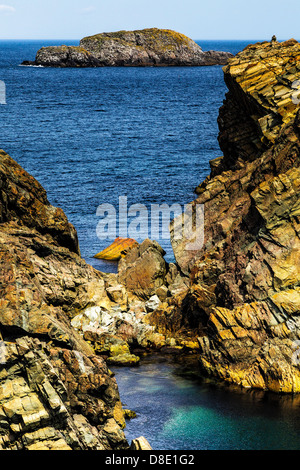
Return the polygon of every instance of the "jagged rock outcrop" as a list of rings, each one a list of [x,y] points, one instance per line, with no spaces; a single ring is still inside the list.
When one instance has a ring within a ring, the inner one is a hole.
[[[50,205],[44,190],[36,180],[27,173],[4,152],[0,151],[0,367],[0,449],[28,449],[32,450],[47,449],[128,449],[129,445],[122,430],[125,423],[117,385],[103,358],[95,355],[94,350],[71,325],[72,317],[91,306],[97,305],[107,309],[116,304],[109,299],[103,275],[86,264],[80,257],[76,232],[73,226],[69,224],[63,211]]]
[[[224,65],[232,54],[220,51],[202,51],[201,47],[192,40],[184,35],[171,30],[152,28],[142,30],[130,31],[121,31],[109,33],[103,33],[81,39],[79,46],[72,46],[44,47],[38,51],[34,62],[24,61],[22,65],[38,65],[56,67],[86,67],[109,66],[189,66]]]
[[[139,345],[144,347],[148,344],[153,349],[160,349],[166,346],[175,346],[180,349],[197,350],[199,346],[195,336],[195,330],[191,335],[189,322],[189,329],[182,328],[181,322],[182,316],[178,308],[178,319],[174,315],[174,299],[180,305],[180,299],[184,299],[190,287],[190,280],[175,263],[166,263],[164,258],[165,252],[157,241],[146,239],[140,245],[130,247],[126,255],[119,261],[118,270],[118,281],[125,286],[128,296],[133,294],[140,300],[134,302],[132,312],[137,320],[142,315],[143,328],[142,335],[136,333],[135,338]],[[155,329],[155,331],[146,331],[145,324]],[[136,322],[129,321],[132,326]],[[139,312],[139,303],[142,307]],[[171,310],[172,315],[168,316]]]
[[[127,255],[120,260],[118,266],[118,278],[121,284],[124,284],[127,290],[148,301],[150,297],[156,294],[157,289],[161,288],[165,283],[165,279],[167,271],[167,265],[163,257],[165,253],[158,243],[147,239],[139,245],[131,247],[128,251]]]
[[[115,380],[111,376],[103,359],[78,349],[71,349],[29,336],[23,336],[10,333],[8,329],[4,329],[3,340],[1,340],[0,383],[0,449],[17,450],[98,450],[127,449],[128,445],[121,427],[123,423],[122,409]]]
[[[0,150],[0,173],[1,177],[0,196],[0,223],[16,222],[18,224],[35,230],[42,235],[45,234],[63,247],[67,248],[72,252],[80,254],[76,230],[68,221],[65,215],[61,209],[51,206],[47,198],[46,192],[42,186],[30,175],[26,172],[11,158],[4,152]]]
[[[228,62],[224,70],[225,80],[229,90],[219,115],[219,140],[223,156],[211,162],[211,175],[195,190],[198,196],[192,205],[205,205],[204,246],[197,251],[187,249],[190,239],[173,240],[174,253],[181,270],[190,276],[191,286],[182,297],[175,296],[167,311],[157,309],[149,320],[160,327],[161,331],[169,331],[175,324],[179,333],[185,329],[199,338],[201,367],[205,373],[239,385],[281,392],[300,392],[300,363],[299,359],[300,329],[299,321],[300,305],[300,214],[299,197],[300,175],[300,112],[299,108],[300,44],[294,40],[279,43],[274,40],[249,46]]]
[[[147,316],[168,296],[178,273],[174,266],[168,267],[163,258],[163,251],[157,243],[147,240],[141,245],[133,244],[122,260],[121,274],[107,274],[99,272],[87,264],[81,257],[75,228],[68,221],[63,211],[51,205],[42,186],[1,149],[0,156],[0,449],[33,450],[112,450],[129,449],[123,430],[125,421],[117,384],[107,365],[137,365],[140,359],[134,351],[138,348],[142,352],[169,346],[183,347],[156,331],[147,321]],[[127,267],[132,267],[132,278],[141,283],[138,272],[145,272],[152,281],[141,297],[129,280]],[[181,289],[178,281],[174,288]]]
[[[138,298],[146,301],[145,306],[150,306],[153,301],[155,304],[155,296],[159,302],[163,302],[174,295],[186,291],[189,285],[189,278],[182,273],[176,264],[172,263],[167,263],[164,258],[165,252],[157,241],[146,239],[140,244],[136,244],[130,247],[118,263],[118,279],[121,284],[125,286],[127,292],[134,294]]]

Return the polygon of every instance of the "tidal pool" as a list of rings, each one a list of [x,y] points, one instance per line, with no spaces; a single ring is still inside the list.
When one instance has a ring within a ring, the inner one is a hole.
[[[140,367],[116,367],[112,369],[115,374],[124,408],[129,408],[137,413],[137,418],[127,421],[126,436],[129,442],[133,439],[142,435],[147,439],[154,450],[300,450],[300,397],[280,395],[264,392],[243,390],[200,377],[195,360],[191,364],[183,359],[176,361],[168,357],[152,356],[142,359]]]

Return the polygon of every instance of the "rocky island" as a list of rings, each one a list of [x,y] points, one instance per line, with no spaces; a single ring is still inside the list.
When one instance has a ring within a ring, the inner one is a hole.
[[[28,450],[127,450],[130,446],[124,436],[125,416],[116,381],[109,368],[110,364],[138,365],[142,354],[151,351],[189,351],[197,354],[202,373],[242,387],[285,393],[300,393],[300,327],[299,323],[300,303],[300,211],[299,202],[300,168],[300,110],[299,105],[300,45],[295,39],[280,43],[275,41],[249,45],[223,68],[228,92],[219,113],[219,143],[223,154],[211,162],[211,173],[196,189],[197,198],[191,205],[205,205],[205,236],[203,248],[195,251],[186,250],[188,239],[175,240],[171,233],[176,263],[166,263],[163,250],[156,241],[147,240],[130,245],[119,262],[118,274],[104,274],[89,266],[81,257],[75,228],[68,221],[63,211],[51,205],[42,186],[2,150],[0,157],[0,449]],[[147,445],[142,438],[134,444],[136,449]]]
[[[98,34],[81,39],[79,46],[60,46],[44,47],[37,51],[35,62],[24,61],[22,65],[36,65],[52,67],[89,67],[112,66],[195,66],[224,65],[232,54],[227,52],[215,51],[203,51],[201,47],[185,35],[171,30],[154,28],[132,31],[122,31]]]

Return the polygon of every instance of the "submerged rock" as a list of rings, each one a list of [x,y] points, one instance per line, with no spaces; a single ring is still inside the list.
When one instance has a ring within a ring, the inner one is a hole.
[[[129,420],[134,419],[138,416],[137,415],[135,411],[128,409],[123,409],[124,413],[125,419]]]
[[[142,436],[138,438],[137,438],[132,441],[130,449],[132,450],[147,451],[152,450],[152,449],[148,441]]]
[[[224,65],[232,54],[227,52],[213,51],[204,52],[194,41],[182,34],[171,30],[154,28],[132,31],[121,31],[109,33],[103,33],[83,38],[80,42],[80,46],[66,46],[44,47],[38,51],[34,62],[24,61],[22,65],[38,65],[56,67],[86,67],[109,66],[189,66]]]

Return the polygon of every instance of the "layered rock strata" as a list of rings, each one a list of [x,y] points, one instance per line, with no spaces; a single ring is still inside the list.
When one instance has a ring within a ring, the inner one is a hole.
[[[24,61],[22,65],[36,65],[56,67],[87,67],[110,66],[191,66],[224,65],[232,54],[220,51],[203,51],[199,45],[183,34],[170,30],[154,28],[132,31],[121,31],[109,33],[103,33],[81,39],[79,46],[71,46],[45,47],[37,51],[35,62]]]
[[[181,289],[177,271],[173,265],[167,265],[163,259],[164,252],[157,243],[146,240],[140,246],[135,242],[124,256],[118,274],[103,274],[89,266],[81,257],[75,228],[68,221],[63,211],[51,205],[42,186],[1,149],[0,157],[0,448],[20,450],[119,450],[130,449],[123,431],[125,420],[117,384],[108,367],[112,365],[138,365],[140,358],[135,351],[144,354],[151,350],[170,346],[182,349],[186,346],[157,332],[147,321],[147,316],[171,296],[172,289]]]
[[[186,328],[199,337],[200,364],[204,373],[241,386],[283,392],[300,392],[300,363],[299,359],[300,329],[299,321],[300,305],[300,216],[299,207],[300,171],[300,113],[299,109],[300,45],[295,39],[281,43],[274,41],[250,45],[230,60],[224,71],[228,92],[219,115],[219,143],[224,155],[211,162],[211,174],[196,190],[198,197],[191,205],[203,205],[205,216],[203,248],[194,251],[187,249],[190,239],[172,240],[177,262],[183,272],[190,277],[191,286],[182,297],[175,296],[167,311],[157,309],[149,320],[159,327],[161,332],[169,331],[176,325],[178,333]]]
[[[166,309],[174,293],[185,292],[189,284],[189,279],[181,273],[173,263],[167,264],[164,258],[165,252],[156,241],[146,239],[140,244],[136,243],[128,248],[127,252],[119,263],[118,274],[103,274],[105,281],[105,290],[110,301],[111,306],[100,302],[96,305],[86,308],[72,318],[71,323],[74,329],[81,333],[86,341],[91,344],[95,352],[103,356],[109,364],[120,365],[138,365],[140,361],[140,355],[152,351],[171,349],[182,350],[199,348],[198,343],[189,344],[189,340],[182,334],[175,339],[172,332],[162,333],[153,325],[149,325],[148,316],[158,309]]]
[[[300,392],[300,327],[299,196],[300,175],[299,164],[300,113],[299,108],[300,46],[294,39],[283,43],[274,41],[251,45],[230,61],[224,70],[228,91],[219,115],[219,141],[223,155],[211,162],[211,174],[196,190],[197,198],[191,205],[204,207],[205,221],[203,247],[197,250],[186,249],[191,240],[172,240],[177,264],[166,264],[161,246],[149,240],[131,247],[120,262],[118,274],[101,274],[86,264],[80,255],[76,232],[61,209],[51,206],[44,189],[4,152],[0,154],[0,449],[46,449],[130,449],[123,432],[124,414],[116,382],[106,364],[137,364],[139,359],[135,349],[176,347],[200,350],[200,365],[204,373],[241,386],[281,392]],[[142,439],[132,444],[134,448],[146,448]]]
[[[93,450],[130,448],[122,429],[125,424],[123,411],[116,382],[103,358],[95,354],[93,349],[71,325],[71,320],[74,315],[94,305],[110,308],[114,303],[110,301],[103,276],[85,263],[80,257],[76,232],[61,209],[51,206],[41,185],[4,152],[0,151],[0,357],[0,448],[22,450],[74,449]]]

